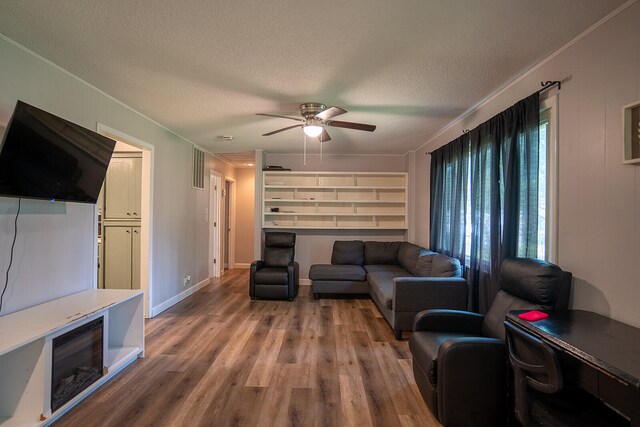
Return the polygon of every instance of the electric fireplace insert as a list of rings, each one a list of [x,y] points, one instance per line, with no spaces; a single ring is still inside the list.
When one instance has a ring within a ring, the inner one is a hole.
[[[103,317],[101,317],[53,339],[52,381],[51,396],[51,412],[55,411],[80,393],[103,376]]]

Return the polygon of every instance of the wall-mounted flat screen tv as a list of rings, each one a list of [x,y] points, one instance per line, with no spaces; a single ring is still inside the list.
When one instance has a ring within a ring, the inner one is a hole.
[[[20,101],[18,101],[4,135],[0,149],[0,196],[88,203],[96,203],[115,145],[115,141],[64,119]]]

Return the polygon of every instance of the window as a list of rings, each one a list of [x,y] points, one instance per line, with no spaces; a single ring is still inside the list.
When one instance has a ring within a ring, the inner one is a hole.
[[[557,95],[540,102],[539,148],[538,159],[539,163],[538,170],[538,216],[537,239],[537,258],[553,262],[557,262],[557,145]],[[471,252],[472,225],[471,214],[471,195],[470,191],[466,194],[465,237],[465,264],[469,267]],[[472,189],[471,174],[467,178],[467,188]],[[468,168],[472,167],[468,158]]]
[[[540,92],[536,92],[431,153],[430,186],[430,249],[455,257],[467,265],[467,279],[471,290],[469,306],[483,313],[487,310],[499,289],[498,276],[500,262],[506,257],[535,257],[555,262],[557,233],[557,97],[540,102]]]

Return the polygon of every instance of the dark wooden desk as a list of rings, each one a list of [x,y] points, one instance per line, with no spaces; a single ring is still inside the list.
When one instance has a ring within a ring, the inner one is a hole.
[[[524,321],[517,316],[524,311],[513,311],[507,314],[506,320],[549,344],[558,352],[570,368],[568,374],[578,385],[619,411],[631,420],[631,426],[640,427],[640,329],[631,326],[591,312],[579,310],[548,311],[549,318],[533,322]]]

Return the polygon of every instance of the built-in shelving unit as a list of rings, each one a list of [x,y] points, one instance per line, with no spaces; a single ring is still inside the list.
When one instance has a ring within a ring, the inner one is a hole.
[[[263,228],[312,229],[407,229],[407,174],[403,172],[313,172],[265,171],[263,177]]]
[[[0,426],[47,426],[137,358],[144,356],[144,311],[143,292],[138,290],[113,290],[95,289],[81,292],[10,314],[0,318],[0,405]],[[103,359],[104,367],[103,376],[52,414],[51,400],[52,340],[60,335],[103,316],[104,352]]]

